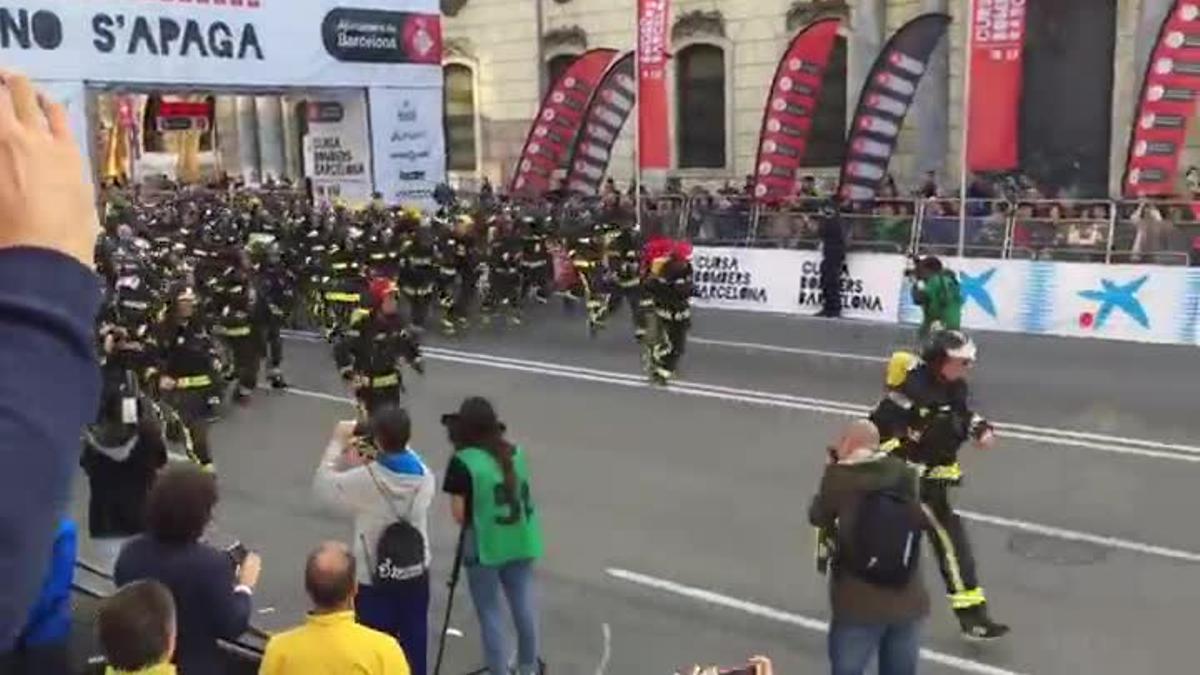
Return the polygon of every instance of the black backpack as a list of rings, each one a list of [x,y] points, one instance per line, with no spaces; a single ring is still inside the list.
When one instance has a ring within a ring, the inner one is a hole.
[[[381,588],[400,584],[419,577],[427,572],[425,556],[425,539],[422,533],[408,521],[414,507],[418,496],[414,495],[407,515],[401,515],[369,466],[367,469],[385,501],[392,507],[396,520],[385,528],[376,543],[374,562],[371,568],[371,584],[377,588]],[[364,552],[370,551],[369,547],[364,539]]]
[[[901,587],[907,584],[917,569],[920,556],[921,527],[914,515],[915,499],[892,489],[881,489],[867,493],[860,504],[852,531],[844,533],[839,546],[838,562],[841,569],[873,584],[890,587]]]

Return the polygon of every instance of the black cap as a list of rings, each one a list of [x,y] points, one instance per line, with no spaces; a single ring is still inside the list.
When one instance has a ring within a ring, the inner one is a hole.
[[[498,420],[496,413],[490,402],[481,397],[471,397],[464,400],[458,412],[442,415],[442,423],[447,426],[454,425],[460,430],[483,434],[497,431],[502,433],[506,430],[506,426]]]

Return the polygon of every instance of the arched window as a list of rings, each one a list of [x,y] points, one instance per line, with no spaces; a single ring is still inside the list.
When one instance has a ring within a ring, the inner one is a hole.
[[[717,46],[706,44],[697,44],[685,48],[677,54],[676,82],[678,163],[679,168],[724,168],[726,164],[726,90],[724,50]]]
[[[150,94],[145,104],[142,122],[142,129],[143,151],[151,153],[165,152],[163,134],[158,130],[157,121],[161,107],[162,100],[159,94]]]
[[[553,85],[565,71],[579,56],[575,54],[560,54],[554,56],[548,60],[546,65],[547,73],[546,85],[549,87]]]
[[[808,138],[806,154],[802,165],[808,167],[835,167],[843,164],[847,115],[847,40],[840,35],[836,40],[824,78],[820,98],[814,116],[812,130]]]
[[[475,103],[474,80],[472,69],[466,65],[456,64],[449,64],[444,67],[445,130],[447,157],[447,169],[457,171],[475,171],[477,167],[477,141],[475,133]]]

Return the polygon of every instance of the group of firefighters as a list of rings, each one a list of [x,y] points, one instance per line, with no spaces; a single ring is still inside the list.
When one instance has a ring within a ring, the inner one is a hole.
[[[367,415],[381,403],[397,403],[403,390],[401,363],[423,373],[419,337],[433,320],[448,337],[497,319],[520,325],[526,304],[547,302],[557,290],[568,304],[584,304],[588,334],[595,335],[624,300],[629,306],[649,379],[662,385],[674,376],[684,349],[690,318],[691,275],[690,246],[664,239],[646,242],[632,225],[593,221],[564,232],[553,216],[507,205],[444,208],[435,216],[373,204],[357,210],[339,204],[315,209],[293,192],[178,192],[150,196],[109,194],[97,258],[109,292],[98,330],[106,393],[101,418],[131,420],[150,414],[162,421],[170,439],[181,442],[193,460],[211,467],[207,426],[219,413],[227,388],[242,403],[255,391],[264,358],[269,385],[282,390],[283,330],[294,325],[319,329],[332,344],[337,365]]]

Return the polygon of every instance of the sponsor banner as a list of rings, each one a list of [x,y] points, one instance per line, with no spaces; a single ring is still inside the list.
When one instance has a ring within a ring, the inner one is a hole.
[[[841,169],[838,192],[844,200],[870,200],[876,196],[884,178],[907,114],[933,51],[946,32],[951,17],[944,14],[923,14],[904,25],[884,46],[866,78],[849,132],[844,162]]]
[[[1161,29],[1144,76],[1138,110],[1134,117],[1123,185],[1124,195],[1131,197],[1146,195],[1175,195],[1181,155],[1185,145],[1189,120],[1193,118],[1200,84],[1200,4],[1183,0],[1176,0]]]
[[[942,263],[958,272],[963,300],[963,328],[1160,343],[1197,344],[1197,321],[1200,317],[1200,269],[1143,265],[1103,265],[1084,263],[946,258]],[[911,283],[904,281],[900,321],[912,324],[921,322],[922,310],[911,301]]]
[[[1052,310],[1040,328],[1049,333],[1068,336],[1091,337],[1161,343],[1194,342],[1194,337],[1186,328],[1188,313],[1182,310],[1189,303],[1183,299],[1190,296],[1189,272],[1188,268],[1135,265],[1100,265],[1081,263],[1052,263],[1054,270],[1043,287],[1029,289],[1029,302],[1049,306]]]
[[[839,23],[838,19],[825,19],[810,24],[794,37],[778,65],[765,106],[757,156],[754,194],[757,199],[772,203],[795,195],[797,169],[803,164],[816,107],[820,100],[823,78],[836,40]]]
[[[1022,83],[1022,56],[1024,43],[1027,0],[972,0],[972,20],[969,52],[972,84],[968,109],[967,161],[971,171],[1004,171],[1018,168],[1019,118]]]
[[[1024,293],[1031,266],[1029,261],[976,258],[941,258],[945,267],[957,273],[963,302],[962,323],[963,328],[1008,331],[1019,331],[1025,315]],[[912,280],[906,276],[902,285],[900,303],[900,322],[919,324],[923,317],[922,309],[912,301]]]
[[[567,158],[584,119],[584,114],[602,76],[618,52],[614,49],[593,49],[581,55],[567,67],[557,81],[551,84],[531,125],[509,188],[509,193],[537,197],[551,189],[551,180],[556,170],[565,167]]]
[[[668,32],[669,0],[638,0],[637,98],[638,102],[638,155],[639,167],[643,170],[666,170],[670,168],[670,160],[666,79],[666,67],[668,48]]]
[[[694,279],[694,300],[697,306],[806,315],[814,315],[822,309],[823,296],[820,290],[820,270],[821,256],[820,252],[716,247],[695,247],[693,255]],[[905,259],[898,255],[862,253],[848,256],[841,275],[843,317],[895,323],[899,312],[899,290]]]
[[[576,138],[568,159],[567,188],[571,193],[589,196],[597,195],[610,161],[614,144],[634,106],[636,93],[634,53],[630,52],[611,65],[605,73],[586,109],[584,124]]]
[[[369,93],[375,183],[385,202],[391,205],[418,205],[431,209],[435,207],[433,196],[434,189],[445,180],[445,143],[443,127],[443,101],[441,88],[370,88]]]
[[[350,205],[362,205],[370,201],[372,190],[369,168],[370,146],[368,135],[366,100],[362,91],[323,95],[321,99],[309,101],[307,108],[308,133],[304,140],[305,175],[311,179],[314,201],[319,204],[343,201]]]
[[[438,3],[433,0],[399,0],[385,10],[356,6],[354,0],[107,0],[100,2],[77,0],[27,0],[0,5],[0,55],[7,67],[18,69],[39,80],[161,83],[234,86],[385,86],[391,83],[409,86],[441,86],[441,29]]]

